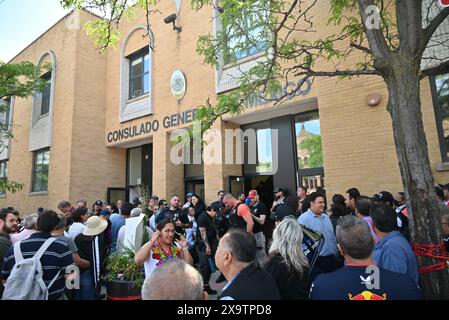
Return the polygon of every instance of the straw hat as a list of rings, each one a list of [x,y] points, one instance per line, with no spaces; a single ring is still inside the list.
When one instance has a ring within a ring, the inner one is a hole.
[[[83,231],[83,235],[89,236],[93,236],[97,235],[101,233],[107,228],[108,222],[105,220],[97,216],[91,216],[87,221],[85,230]]]

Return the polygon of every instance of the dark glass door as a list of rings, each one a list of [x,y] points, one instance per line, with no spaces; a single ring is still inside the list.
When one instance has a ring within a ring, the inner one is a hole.
[[[152,169],[153,161],[152,144],[147,144],[140,147],[142,148],[141,152],[142,160],[142,185],[145,185],[148,189],[150,194],[152,194]]]
[[[204,182],[204,180],[193,180],[189,181],[186,181],[185,184],[185,193],[191,192],[192,193],[200,196],[203,201],[204,201],[205,197]]]
[[[107,202],[117,204],[115,203],[119,200],[121,200],[125,202],[129,202],[129,189],[127,188],[107,188]]]
[[[297,115],[295,118],[295,137],[297,160],[297,183],[301,186],[307,187],[309,192],[324,190],[324,181],[323,158],[321,137],[320,122],[318,112],[314,112],[301,115]]]

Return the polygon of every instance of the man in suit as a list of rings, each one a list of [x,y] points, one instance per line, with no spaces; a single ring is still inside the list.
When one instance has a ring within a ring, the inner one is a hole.
[[[280,295],[276,283],[268,273],[260,268],[255,262],[257,249],[255,237],[241,229],[232,229],[221,238],[215,257],[215,261],[217,266],[228,281],[219,297],[220,300],[280,300]]]

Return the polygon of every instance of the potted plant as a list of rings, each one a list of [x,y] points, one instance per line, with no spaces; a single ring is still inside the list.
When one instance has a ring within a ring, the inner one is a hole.
[[[110,255],[106,261],[106,273],[105,280],[106,278],[107,296],[108,300],[141,300],[141,289],[145,278],[143,268],[135,264],[134,259],[135,251],[125,246],[122,251],[118,251]]]

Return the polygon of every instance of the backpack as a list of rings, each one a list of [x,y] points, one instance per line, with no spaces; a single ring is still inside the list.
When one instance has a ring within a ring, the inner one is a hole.
[[[33,257],[24,259],[20,247],[21,240],[14,244],[14,250],[15,264],[5,284],[2,300],[48,300],[48,290],[53,284],[59,275],[60,271],[55,276],[47,287],[43,279],[43,269],[40,259],[48,248],[57,238],[48,238],[42,245]]]

